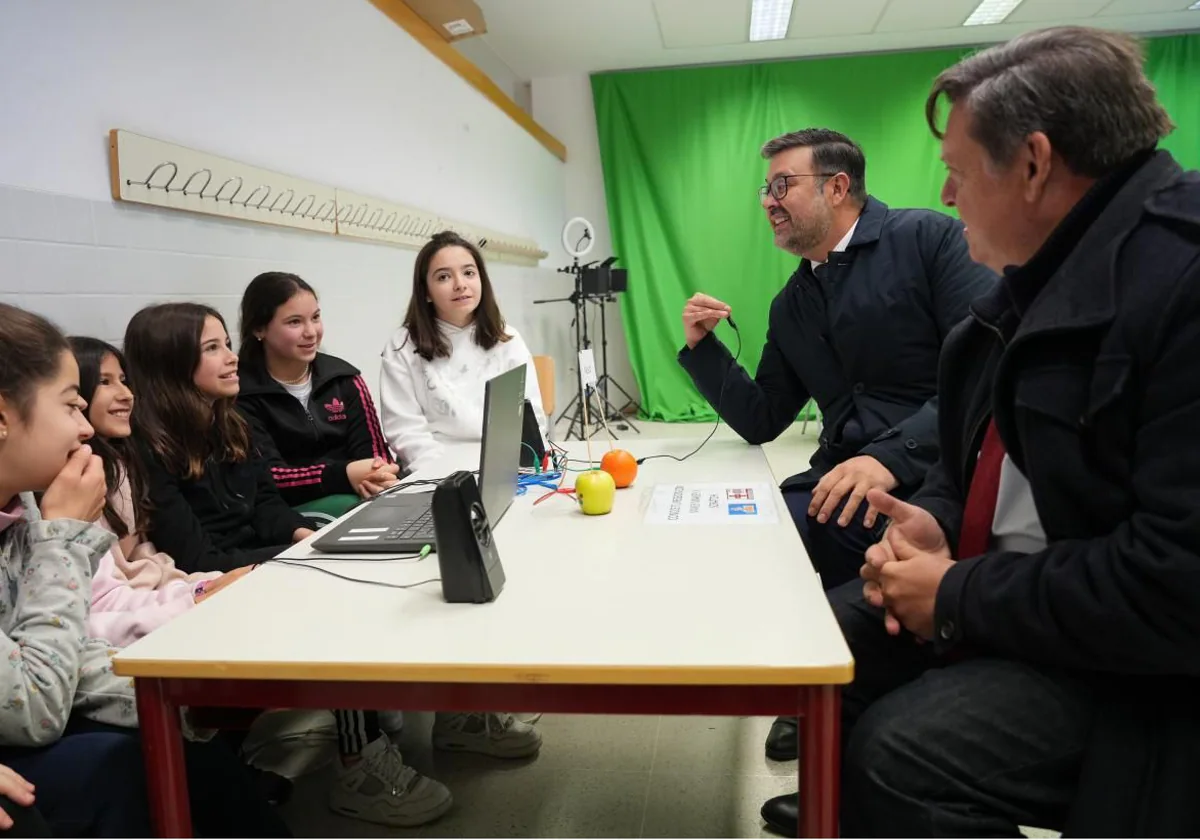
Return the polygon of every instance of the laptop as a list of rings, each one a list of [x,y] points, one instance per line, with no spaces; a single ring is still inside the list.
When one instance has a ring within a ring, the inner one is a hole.
[[[521,365],[486,382],[481,442],[479,481],[481,499],[490,524],[494,527],[510,506],[516,494],[525,410],[525,384],[526,366]],[[331,528],[313,543],[313,549],[323,553],[416,553],[428,546],[436,546],[431,506],[432,491],[420,493],[395,492],[383,494],[365,503],[349,517]]]

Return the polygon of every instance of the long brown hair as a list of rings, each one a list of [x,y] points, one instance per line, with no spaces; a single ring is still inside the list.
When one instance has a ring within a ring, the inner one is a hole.
[[[438,358],[448,358],[451,354],[451,345],[438,326],[436,312],[428,292],[429,270],[433,257],[443,248],[455,246],[463,248],[471,254],[480,275],[480,301],[474,313],[475,343],[484,350],[490,350],[498,344],[509,341],[505,323],[498,306],[481,252],[474,244],[453,231],[444,231],[434,235],[418,253],[414,267],[412,293],[403,326],[408,330],[417,354],[428,361]]]
[[[211,457],[238,463],[246,460],[250,446],[248,426],[234,408],[234,398],[206,399],[194,385],[194,374],[201,357],[200,342],[206,318],[213,317],[224,326],[225,321],[217,310],[202,304],[183,302],[148,306],[138,312],[128,324],[124,344],[129,376],[138,386],[138,408],[132,416],[135,433],[163,463],[170,473],[188,480],[203,476],[206,461]]]
[[[135,448],[128,439],[108,439],[96,434],[88,443],[103,462],[105,478],[108,490],[102,516],[119,539],[128,536],[130,532],[129,526],[117,511],[113,501],[119,491],[122,478],[128,483],[133,507],[133,528],[136,533],[145,534],[149,532],[150,513],[152,509],[144,466]],[[99,339],[89,337],[71,336],[69,342],[79,367],[80,394],[89,404],[89,409],[102,378],[101,369],[105,357],[111,355],[126,374],[126,384],[132,390],[126,359],[117,348]],[[134,412],[138,410],[135,399]]]

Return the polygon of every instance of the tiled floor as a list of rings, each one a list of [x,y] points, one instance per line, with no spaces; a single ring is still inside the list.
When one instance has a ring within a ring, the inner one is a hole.
[[[541,756],[528,762],[504,762],[481,757],[434,753],[428,746],[429,715],[408,715],[403,750],[407,762],[448,785],[455,797],[454,810],[437,822],[417,831],[392,830],[340,818],[328,812],[324,802],[333,771],[330,767],[300,779],[284,814],[298,836],[417,837],[767,837],[757,812],[764,798],[796,789],[797,762],[771,763],[763,757],[763,742],[771,720],[758,718],[691,718],[546,715],[538,724],[545,740]]]
[[[407,714],[403,749],[407,762],[451,787],[456,805],[445,818],[419,831],[392,830],[335,817],[326,809],[325,800],[333,770],[329,767],[300,779],[285,813],[299,836],[420,837],[767,837],[758,814],[763,799],[796,789],[797,762],[779,763],[766,761],[762,748],[771,720],[759,718],[646,717],[547,715],[537,724],[545,739],[541,755],[532,761],[515,763],[433,752],[429,747],[430,714]],[[766,449],[777,475],[785,476],[804,469],[815,443],[816,425],[811,423],[805,436],[798,425]],[[711,427],[705,424],[638,423],[641,435],[613,430],[636,455],[638,439],[705,436]],[[717,435],[733,437],[725,426]]]

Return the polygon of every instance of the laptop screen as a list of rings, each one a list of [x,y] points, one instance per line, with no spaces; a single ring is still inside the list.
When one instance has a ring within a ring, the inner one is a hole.
[[[526,365],[519,366],[486,382],[480,465],[480,496],[491,526],[495,527],[509,507],[516,493],[521,451],[524,413]]]

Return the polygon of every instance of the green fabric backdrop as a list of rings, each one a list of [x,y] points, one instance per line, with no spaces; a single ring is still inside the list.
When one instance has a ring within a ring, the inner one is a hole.
[[[702,290],[731,304],[744,341],[740,360],[753,372],[757,365],[765,335],[768,303],[796,266],[796,259],[775,248],[756,193],[766,171],[758,149],[771,137],[807,126],[831,127],[859,141],[867,157],[867,190],[891,206],[941,208],[939,196],[943,175],[938,146],[925,124],[923,105],[934,76],[967,53],[960,49],[761,64],[599,74],[591,77],[613,247],[630,273],[629,291],[621,301],[632,364],[648,418],[664,420],[711,420],[715,416],[675,360],[682,342],[681,309],[687,296]],[[1150,40],[1147,69],[1178,128],[1164,143],[1186,167],[1200,167],[1200,34]],[[726,324],[717,331],[732,351],[737,339]]]

